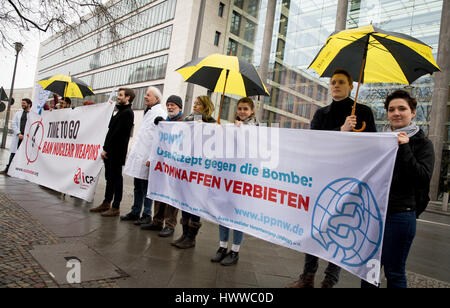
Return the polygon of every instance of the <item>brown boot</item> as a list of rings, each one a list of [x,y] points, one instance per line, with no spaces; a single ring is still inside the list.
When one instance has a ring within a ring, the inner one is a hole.
[[[101,213],[109,210],[111,206],[111,203],[105,201],[97,207],[95,208],[90,209],[90,212],[95,213]]]
[[[175,246],[179,243],[181,242],[186,238],[189,227],[188,224],[189,224],[189,220],[187,219],[181,218],[180,223],[182,226],[183,233],[182,233],[181,237],[171,243],[171,245]]]
[[[107,211],[102,213],[101,216],[104,217],[115,217],[120,215],[120,210],[118,209],[112,208],[108,210]]]
[[[314,279],[315,275],[311,274],[307,274],[303,275],[302,273],[299,280],[289,284],[284,287],[287,288],[314,288]]]

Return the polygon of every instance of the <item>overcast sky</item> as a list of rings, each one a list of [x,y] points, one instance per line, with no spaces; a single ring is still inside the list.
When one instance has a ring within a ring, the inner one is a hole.
[[[5,89],[9,89],[11,85],[14,67],[16,53],[13,46],[15,41],[21,42],[24,46],[19,56],[15,81],[14,88],[29,88],[34,87],[34,80],[35,76],[39,50],[39,45],[40,41],[44,41],[52,35],[52,31],[48,31],[48,33],[40,32],[30,27],[33,30],[27,31],[29,32],[24,31],[20,34],[11,34],[11,29],[8,35],[17,39],[8,43],[13,47],[4,49],[0,44],[0,88],[2,85]],[[29,7],[40,7],[40,0],[25,0],[29,2]],[[77,11],[82,15],[89,13],[89,8],[80,7]],[[35,16],[28,16],[30,19],[39,18]],[[74,15],[73,23],[77,20],[77,16]],[[101,0],[105,3],[110,0]],[[80,2],[88,2],[90,1],[84,0]],[[71,20],[67,20],[68,23],[72,22]]]
[[[16,73],[14,88],[29,88],[34,87],[34,80],[38,58],[40,38],[39,32],[27,38],[22,37],[18,37],[17,41],[21,42],[24,46],[19,55]],[[16,53],[14,49],[15,48],[7,49],[0,47],[0,85],[6,89],[10,89],[12,80]],[[12,46],[15,42],[11,42]]]

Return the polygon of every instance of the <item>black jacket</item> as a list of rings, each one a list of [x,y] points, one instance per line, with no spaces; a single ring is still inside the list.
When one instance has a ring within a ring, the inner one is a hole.
[[[421,129],[417,134],[411,137],[409,143],[400,145],[397,155],[389,197],[388,210],[388,214],[403,212],[409,209],[415,209],[418,217],[425,208],[426,204],[418,205],[416,203],[418,193],[426,197],[428,196],[430,182],[434,166],[434,149],[431,141],[427,138]]]
[[[340,131],[341,127],[345,122],[346,118],[351,115],[352,109],[354,102],[351,98],[347,98],[341,101],[334,101],[328,106],[318,109],[313,118],[311,125],[311,129],[318,130],[331,130]],[[362,122],[366,121],[366,128],[364,132],[376,132],[376,127],[372,110],[367,106],[357,103],[356,110],[357,122],[356,129],[361,128]]]
[[[111,118],[109,125],[109,129],[105,139],[105,142],[103,148],[107,154],[108,160],[110,160],[115,164],[125,165],[126,157],[128,149],[128,145],[134,121],[134,112],[132,111],[131,104],[127,105],[117,105],[118,112]]]

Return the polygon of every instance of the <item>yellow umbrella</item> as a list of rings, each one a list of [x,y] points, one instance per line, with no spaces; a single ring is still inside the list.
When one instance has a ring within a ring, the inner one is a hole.
[[[385,31],[370,25],[363,27],[346,30],[332,34],[312,62],[309,67],[313,69],[322,77],[332,77],[334,71],[339,68],[347,70],[353,76],[359,76],[357,91],[352,115],[354,115],[361,83],[393,83],[410,84],[423,75],[439,71],[439,68],[433,57],[431,47],[413,37],[400,33]],[[363,131],[366,126],[363,122]]]
[[[244,97],[260,95],[269,96],[267,89],[253,65],[241,60],[234,56],[229,56],[218,54],[214,54],[207,57],[197,59],[186,64],[177,70],[183,77],[186,82],[193,83],[205,87],[214,92],[222,93],[222,98],[219,112],[218,123],[220,123],[221,111],[225,93],[238,95]]]
[[[94,95],[94,93],[90,87],[85,83],[81,80],[70,76],[62,75],[53,75],[55,76],[45,78],[37,82],[44,88],[42,89],[58,94],[63,97],[80,98],[85,98],[83,97]]]

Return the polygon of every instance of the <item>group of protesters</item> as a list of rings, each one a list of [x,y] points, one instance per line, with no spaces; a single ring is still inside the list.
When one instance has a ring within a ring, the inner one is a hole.
[[[209,97],[201,96],[195,99],[192,114],[183,118],[183,101],[179,96],[171,95],[164,103],[161,91],[155,87],[149,87],[145,95],[145,108],[144,116],[129,153],[128,146],[134,123],[134,114],[131,106],[136,96],[132,89],[119,88],[117,100],[117,112],[111,119],[101,155],[105,166],[106,187],[104,200],[99,206],[89,210],[105,217],[120,217],[122,222],[130,221],[144,230],[158,231],[160,237],[169,237],[173,235],[177,223],[178,209],[162,202],[150,200],[147,196],[150,148],[154,141],[152,133],[161,121],[199,121],[209,123],[217,122],[213,117],[214,106]],[[396,159],[390,192],[383,240],[381,261],[389,287],[405,288],[407,286],[405,265],[416,230],[416,219],[423,211],[428,200],[428,191],[434,164],[434,154],[432,144],[415,122],[417,102],[407,91],[397,90],[387,96],[384,106],[387,112],[389,122],[384,131],[397,132],[399,148]],[[365,132],[377,132],[373,113],[369,107],[357,103],[355,115],[351,115],[354,102],[350,97],[353,86],[352,76],[345,70],[339,69],[334,72],[330,82],[330,89],[333,100],[331,104],[316,111],[311,123],[311,129],[348,132],[356,131],[365,123]],[[219,246],[216,254],[212,253],[211,262],[216,262],[226,266],[236,264],[239,259],[239,252],[244,236],[242,232],[234,230],[231,250],[229,248],[230,228],[219,226]],[[197,235],[202,225],[200,217],[187,212],[182,211],[181,216],[182,235],[170,244],[180,249],[194,248]],[[292,288],[314,288],[314,280],[318,267],[318,258],[312,255],[306,254],[302,272],[298,280],[285,287]],[[255,113],[255,103],[249,98],[245,97],[238,101],[236,108],[235,125],[258,125]],[[134,201],[130,213],[120,216],[120,205],[123,194],[123,179],[122,172],[134,178]],[[339,282],[340,267],[330,262],[325,270],[325,277],[321,284],[321,288],[331,288]],[[24,118],[20,113],[13,122],[14,138],[12,148],[17,146],[23,138]],[[28,112],[32,104],[25,99],[22,103],[23,112]],[[360,286],[367,287],[372,286],[363,280]]]
[[[134,90],[126,88],[120,88],[118,92],[117,103],[118,112],[112,117],[101,155],[105,165],[105,177],[106,181],[105,198],[99,206],[91,209],[92,213],[100,213],[104,217],[115,217],[120,216],[120,205],[123,193],[123,184],[122,167],[124,173],[134,178],[134,200],[130,213],[120,217],[121,221],[131,221],[144,230],[159,231],[158,236],[167,237],[173,235],[177,222],[178,209],[168,204],[147,198],[148,179],[150,163],[149,159],[151,146],[154,141],[152,132],[161,121],[198,121],[208,123],[215,123],[216,121],[212,116],[215,107],[208,96],[200,96],[195,99],[192,114],[183,118],[183,101],[179,96],[173,95],[169,97],[163,106],[161,91],[155,87],[148,87],[145,96],[145,107],[144,116],[131,148],[127,156],[127,151],[134,120],[134,114],[131,107],[135,97]],[[228,245],[230,230],[220,225],[219,230],[220,235],[219,248],[211,260],[226,266],[236,264],[239,258],[239,251],[243,238],[243,232],[234,230],[232,247],[228,252]],[[181,237],[175,240],[171,244],[180,249],[194,248],[197,235],[202,225],[199,217],[188,212],[182,211],[180,223],[183,231]],[[235,121],[236,125],[246,124],[251,125],[258,125],[255,114],[255,104],[250,98],[245,97],[238,101]]]

